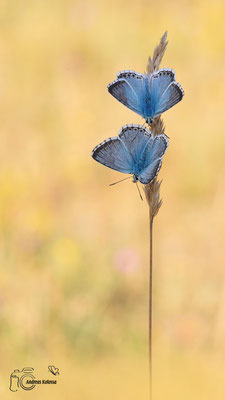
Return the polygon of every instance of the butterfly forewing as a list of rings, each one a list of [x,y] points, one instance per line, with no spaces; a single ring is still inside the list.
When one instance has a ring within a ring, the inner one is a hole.
[[[121,130],[118,135],[130,153],[135,165],[136,168],[137,166],[146,146],[152,136],[151,132],[149,131],[145,128],[139,125],[125,125]]]
[[[156,108],[155,111],[155,116],[159,115],[172,107],[176,104],[181,101],[184,95],[184,92],[181,86],[176,82],[172,82],[160,98]]]
[[[157,97],[161,97],[169,85],[169,84],[175,80],[175,72],[171,69],[165,69],[165,68],[153,73],[150,77],[150,85],[151,91],[150,89],[151,94],[156,92],[157,93]]]
[[[117,74],[117,80],[122,79],[126,81],[135,91],[138,96],[141,93],[146,76],[145,74],[138,73],[134,71],[126,70],[124,71],[122,71]]]
[[[156,111],[158,107],[158,105],[163,94],[166,90],[175,77],[175,74],[173,70],[169,69],[162,69],[150,75],[150,84],[149,99],[148,104],[149,102],[149,108],[147,112],[148,116],[151,116],[153,119],[156,114]]]
[[[108,85],[108,89],[109,93],[113,95],[119,101],[133,111],[137,113],[142,116],[144,116],[144,98],[143,96],[146,90],[146,86],[149,80],[147,76],[143,74],[139,74],[133,71],[121,71],[117,76],[117,80]]]
[[[100,163],[112,169],[125,173],[133,173],[133,160],[130,154],[127,150],[122,141],[117,137],[107,139],[94,148],[92,155],[93,158]]]

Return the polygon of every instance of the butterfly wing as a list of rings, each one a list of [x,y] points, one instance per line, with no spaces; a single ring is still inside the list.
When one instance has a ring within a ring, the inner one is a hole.
[[[183,96],[184,96],[184,92],[180,84],[176,82],[172,82],[167,88],[160,98],[155,109],[155,116],[157,116],[161,114],[165,111],[169,109],[182,100]]]
[[[162,164],[162,158],[168,146],[169,142],[167,137],[163,134],[151,138],[146,145],[144,151],[140,160],[140,172],[138,178],[141,183],[146,184],[151,182],[157,176]]]
[[[117,79],[113,82],[108,85],[108,89],[109,93],[113,96],[119,101],[133,111],[144,117],[145,115],[144,110],[145,106],[146,90],[149,84],[149,79],[147,75],[137,73],[133,71],[122,71],[117,75]]]
[[[162,159],[158,159],[156,160],[143,170],[141,172],[138,177],[139,181],[143,184],[148,184],[152,182],[156,177],[158,174],[161,167],[162,161]]]
[[[158,71],[151,74],[150,79],[150,89],[151,95],[156,95],[156,97],[160,98],[163,94],[171,82],[175,81],[175,70],[163,68]]]
[[[129,124],[122,127],[121,130],[118,135],[121,140],[124,144],[129,152],[133,160],[134,166],[135,164],[136,169],[138,169],[139,161],[141,158],[147,144],[152,138],[153,137],[152,133],[142,126],[133,124]]]
[[[140,161],[142,163],[143,169],[156,160],[163,157],[169,144],[169,140],[165,134],[161,134],[159,135],[153,136],[148,142],[145,148],[141,158]]]
[[[175,72],[171,69],[165,69],[165,68],[151,74],[150,79],[150,108],[149,113],[151,117],[154,117],[161,97],[172,81],[173,82],[175,79]]]
[[[118,137],[113,137],[104,141],[94,148],[92,155],[93,158],[100,163],[112,169],[122,172],[136,175],[141,183],[146,184],[151,182],[157,175],[160,169],[162,161],[162,158],[168,146],[168,140],[165,134],[153,136],[152,133],[145,128],[139,125],[126,125],[120,130]]]
[[[133,173],[134,167],[133,160],[129,152],[123,142],[117,137],[113,137],[104,141],[94,148],[91,155],[98,162],[112,169],[125,173]]]
[[[138,73],[134,71],[128,70],[123,70],[125,71],[120,71],[117,75],[117,80],[121,79],[126,80],[126,81],[134,90],[138,97],[139,96],[143,95],[143,86],[145,86],[145,82],[149,82],[149,79],[147,75],[145,74]]]

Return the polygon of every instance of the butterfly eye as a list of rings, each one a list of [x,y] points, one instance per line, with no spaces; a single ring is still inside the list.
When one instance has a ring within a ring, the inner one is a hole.
[[[153,123],[154,119],[150,117],[146,119],[146,123],[149,125],[151,125]]]

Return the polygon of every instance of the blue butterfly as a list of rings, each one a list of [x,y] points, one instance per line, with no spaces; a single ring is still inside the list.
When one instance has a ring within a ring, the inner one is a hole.
[[[129,174],[133,174],[133,182],[137,182],[138,180],[143,184],[147,184],[153,181],[158,174],[162,163],[162,158],[169,144],[167,136],[164,134],[154,136],[149,130],[139,125],[124,125],[121,129],[117,137],[112,137],[104,141],[94,148],[92,155],[93,158],[100,163],[112,169]]]
[[[158,71],[153,73],[150,75],[137,73],[134,71],[122,71],[117,74],[117,79],[107,86],[109,93],[113,95],[119,101],[130,109],[143,117],[149,125],[151,124],[155,118],[181,101],[184,95],[184,92],[180,84],[175,81],[175,72],[171,69],[167,69],[163,68]]]

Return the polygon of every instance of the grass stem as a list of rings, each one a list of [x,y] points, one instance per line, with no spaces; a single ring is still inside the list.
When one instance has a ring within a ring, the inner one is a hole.
[[[149,206],[149,213],[150,233],[150,256],[149,277],[149,382],[150,400],[152,400],[152,274],[153,246],[153,217],[151,212],[151,208]]]

